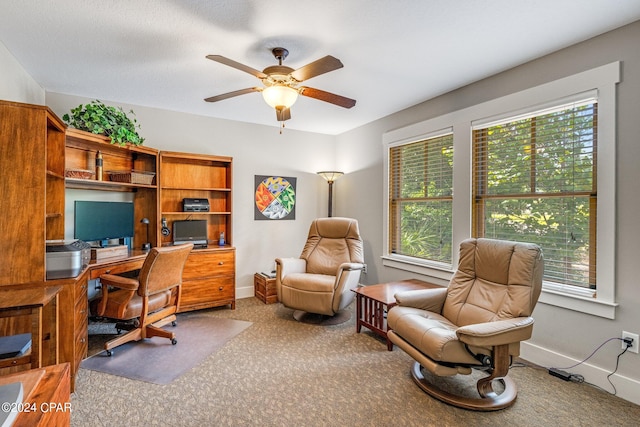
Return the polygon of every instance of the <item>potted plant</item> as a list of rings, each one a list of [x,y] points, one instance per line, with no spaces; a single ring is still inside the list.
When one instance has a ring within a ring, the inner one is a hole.
[[[124,145],[128,143],[135,145],[142,145],[144,138],[140,137],[137,131],[140,127],[135,118],[130,119],[121,107],[117,107],[108,106],[98,100],[95,100],[90,103],[85,105],[80,104],[77,108],[71,109],[70,114],[64,114],[63,119],[66,123],[75,128],[96,134],[100,134],[110,137],[112,144]],[[130,110],[130,114],[135,116],[133,110]]]

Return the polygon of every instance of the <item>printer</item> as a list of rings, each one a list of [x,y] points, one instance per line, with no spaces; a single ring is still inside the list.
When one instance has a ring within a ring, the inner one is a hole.
[[[183,198],[183,212],[208,212],[210,209],[209,200],[205,198]]]
[[[89,263],[91,258],[91,248],[89,244],[80,240],[71,241],[57,240],[51,240],[46,242],[46,280],[66,278],[76,278]]]

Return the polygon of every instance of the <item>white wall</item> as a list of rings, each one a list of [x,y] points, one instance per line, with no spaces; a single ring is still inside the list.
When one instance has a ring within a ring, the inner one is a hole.
[[[0,99],[4,100],[43,105],[45,98],[45,91],[26,71],[11,54],[3,43],[0,41]]]
[[[383,167],[382,133],[387,131],[419,122],[616,61],[622,61],[622,80],[617,89],[617,151],[616,262],[616,300],[619,304],[614,321],[540,303],[534,311],[535,325],[533,338],[522,346],[522,357],[545,366],[568,367],[588,357],[598,346],[609,338],[620,337],[622,330],[640,334],[640,282],[638,278],[638,243],[640,236],[637,217],[640,210],[640,195],[637,188],[640,181],[640,141],[640,57],[637,46],[640,36],[640,21],[459,89],[341,135],[336,139],[342,153],[350,153],[352,173],[341,179],[340,184],[352,191],[341,191],[336,196],[341,215],[358,218],[366,240],[367,282],[372,283],[417,276],[412,274],[382,266],[381,259],[383,248]],[[605,345],[589,361],[569,371],[584,375],[587,381],[598,385],[609,391],[614,391],[605,377],[615,369],[616,357],[621,351],[621,341],[615,340]],[[621,357],[617,373],[611,377],[619,395],[640,405],[640,355],[628,353]]]

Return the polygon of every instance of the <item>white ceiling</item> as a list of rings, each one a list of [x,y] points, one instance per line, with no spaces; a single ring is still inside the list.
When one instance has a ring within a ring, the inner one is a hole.
[[[292,108],[292,119],[286,123],[288,128],[328,134],[339,134],[493,74],[640,19],[640,0],[286,0],[17,0],[0,2],[0,40],[33,78],[47,91],[254,123],[278,126],[275,113],[256,92],[214,103],[204,102],[203,98],[261,84],[254,76],[204,58],[209,54],[219,54],[260,70],[276,63],[270,49],[283,46],[291,52],[284,64],[295,69],[329,54],[342,60],[344,68],[308,80],[303,84],[358,100],[351,110],[302,96]]]

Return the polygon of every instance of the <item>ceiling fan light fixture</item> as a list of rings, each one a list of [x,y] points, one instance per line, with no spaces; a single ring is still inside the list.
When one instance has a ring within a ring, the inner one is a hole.
[[[280,107],[289,108],[296,102],[298,95],[298,91],[288,86],[276,85],[272,85],[261,91],[265,102],[273,108]]]

